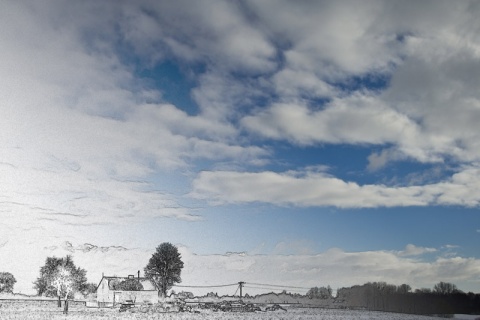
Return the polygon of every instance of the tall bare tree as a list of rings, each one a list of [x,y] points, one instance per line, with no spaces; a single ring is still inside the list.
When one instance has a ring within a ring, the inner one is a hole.
[[[52,285],[56,288],[59,299],[63,297],[64,303],[64,309],[63,313],[68,315],[68,300],[69,296],[73,296],[73,294],[76,288],[75,277],[71,269],[64,265],[58,267],[53,277]]]
[[[88,285],[86,275],[86,270],[79,267],[76,267],[71,256],[67,255],[65,258],[47,257],[45,265],[40,268],[40,275],[34,283],[34,287],[40,296],[54,297],[58,296],[58,307],[61,307],[61,298],[57,287],[55,284],[59,275],[59,270],[64,269],[68,270],[74,282],[75,291],[81,292],[83,294],[87,293]],[[69,294],[73,297],[73,293]]]

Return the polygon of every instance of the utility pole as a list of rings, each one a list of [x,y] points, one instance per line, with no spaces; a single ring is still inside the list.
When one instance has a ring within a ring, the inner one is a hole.
[[[240,291],[240,300],[242,297],[242,291],[243,285],[246,283],[242,281],[240,282],[238,282]]]

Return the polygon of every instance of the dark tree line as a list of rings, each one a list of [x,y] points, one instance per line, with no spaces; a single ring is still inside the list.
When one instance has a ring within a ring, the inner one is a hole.
[[[346,307],[355,308],[364,308],[369,310],[417,314],[449,314],[462,313],[467,314],[480,312],[480,294],[469,293],[465,293],[461,291],[453,284],[441,282],[436,285],[433,290],[427,289],[419,289],[412,293],[410,285],[397,286],[381,282],[372,282],[359,286],[354,286],[350,288],[343,288],[338,290],[336,299],[343,302]]]

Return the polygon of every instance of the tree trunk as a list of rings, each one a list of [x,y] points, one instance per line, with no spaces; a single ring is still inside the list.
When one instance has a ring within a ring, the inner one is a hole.
[[[57,305],[60,309],[61,307],[61,300],[59,295],[58,298],[58,303]]]
[[[63,314],[68,314],[68,300],[67,298],[64,302],[64,307]]]

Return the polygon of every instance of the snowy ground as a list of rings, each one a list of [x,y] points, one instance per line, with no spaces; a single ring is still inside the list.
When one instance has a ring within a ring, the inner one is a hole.
[[[461,314],[457,314],[453,316],[455,319],[468,320],[480,320],[480,315],[467,315]]]
[[[87,308],[79,304],[75,304],[71,305],[68,316],[62,315],[62,309],[56,307],[56,301],[39,302],[37,301],[8,301],[4,300],[0,302],[0,319],[4,320],[19,319],[73,319],[77,320],[84,319],[157,319],[180,320],[194,319],[203,320],[241,320],[246,319],[273,320],[339,320],[427,320],[442,319],[433,317],[414,315],[353,310],[317,309],[319,308],[291,309],[287,311],[244,313],[216,312],[209,310],[200,310],[200,313],[142,313],[120,312],[116,309]],[[462,317],[457,319],[474,319],[477,317]]]

